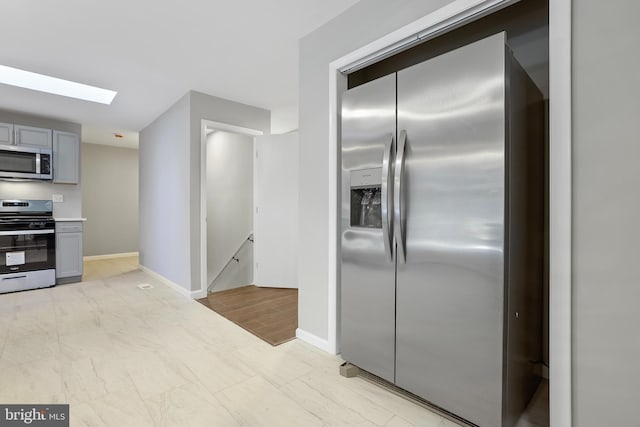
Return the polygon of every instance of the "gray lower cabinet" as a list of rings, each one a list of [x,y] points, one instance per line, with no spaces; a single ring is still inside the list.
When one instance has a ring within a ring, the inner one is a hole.
[[[82,245],[83,241],[82,230],[83,225],[81,221],[74,222],[56,222],[56,283],[61,284],[81,281],[83,273],[83,249]]]
[[[78,184],[80,181],[80,142],[78,134],[58,131],[53,131],[53,183]]]

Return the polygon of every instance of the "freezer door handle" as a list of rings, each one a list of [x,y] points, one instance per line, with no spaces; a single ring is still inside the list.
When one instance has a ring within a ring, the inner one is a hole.
[[[393,227],[393,167],[395,151],[395,141],[393,135],[390,134],[385,142],[385,148],[383,157],[381,183],[381,205],[382,227],[383,236],[386,258],[389,262],[393,261],[393,235],[391,231]]]
[[[405,232],[404,227],[405,223],[403,215],[404,213],[404,197],[403,193],[404,181],[404,173],[406,146],[407,135],[406,130],[401,130],[398,143],[398,150],[395,161],[394,186],[393,194],[394,198],[394,231],[397,247],[396,251],[398,261],[403,264],[406,263]]]

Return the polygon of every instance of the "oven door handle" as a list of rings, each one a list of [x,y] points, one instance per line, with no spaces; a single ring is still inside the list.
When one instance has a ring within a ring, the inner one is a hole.
[[[39,229],[37,230],[22,230],[4,231],[0,231],[0,236],[25,235],[35,235],[50,234],[54,234],[56,230],[52,229]]]
[[[27,275],[22,275],[18,276],[8,277],[3,277],[2,280],[9,280],[18,279],[27,278]]]

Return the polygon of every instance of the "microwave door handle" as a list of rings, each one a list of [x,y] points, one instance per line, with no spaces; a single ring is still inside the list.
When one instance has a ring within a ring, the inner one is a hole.
[[[40,174],[41,172],[41,154],[37,153],[36,156],[35,163],[36,161],[36,172],[34,173]]]
[[[381,183],[381,210],[383,238],[386,258],[389,262],[393,262],[393,236],[392,232],[393,224],[393,185],[392,181],[393,175],[393,168],[395,149],[395,141],[393,135],[388,135],[385,144],[385,148],[383,157]]]

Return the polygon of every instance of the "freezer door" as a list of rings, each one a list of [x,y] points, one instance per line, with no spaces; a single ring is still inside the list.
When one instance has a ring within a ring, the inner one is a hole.
[[[480,426],[495,427],[502,425],[502,400],[504,263],[505,132],[505,41],[502,33],[447,53],[398,73],[398,133],[406,132],[404,151],[404,167],[399,196],[403,229],[406,263],[399,256],[397,280],[397,301],[396,384],[420,396],[438,406]],[[396,167],[403,166],[400,157]],[[399,140],[399,158],[402,144]]]
[[[389,381],[394,381],[395,309],[395,262],[392,256],[392,238],[389,234],[390,230],[392,163],[395,152],[396,90],[396,78],[394,74],[352,89],[344,94],[342,102],[342,160],[341,195],[342,199],[341,220],[341,314],[340,349],[344,359]]]

